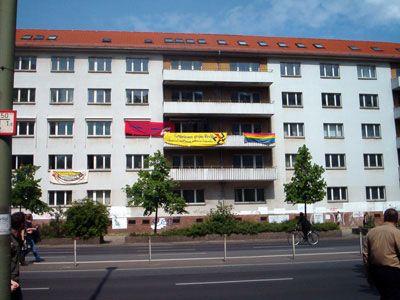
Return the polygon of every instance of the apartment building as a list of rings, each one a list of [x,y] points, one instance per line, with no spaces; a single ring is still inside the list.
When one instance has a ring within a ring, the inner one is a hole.
[[[400,145],[400,44],[392,43],[317,39],[195,34],[55,30],[17,30],[15,68],[14,108],[17,112],[17,135],[13,139],[13,168],[28,162],[41,167],[37,174],[43,190],[42,200],[52,206],[69,206],[72,201],[88,197],[108,205],[113,218],[122,221],[131,230],[146,230],[153,220],[143,217],[142,208],[128,206],[123,188],[137,180],[137,171],[146,167],[145,158],[159,149],[172,164],[171,176],[180,183],[177,192],[186,199],[188,214],[180,216],[161,215],[167,227],[203,221],[206,214],[219,203],[232,205],[239,218],[261,221],[285,220],[301,211],[304,207],[285,203],[283,187],[291,179],[297,149],[305,143],[310,149],[314,162],[325,167],[326,199],[308,208],[315,221],[332,221],[339,210],[343,215],[343,222],[352,222],[368,211],[378,214],[388,207],[400,207],[398,149]],[[210,133],[224,136],[222,143],[207,146],[170,144],[162,134],[132,134],[126,129],[129,124],[139,125],[172,124],[173,133]],[[245,133],[273,137],[267,142],[245,142]]]

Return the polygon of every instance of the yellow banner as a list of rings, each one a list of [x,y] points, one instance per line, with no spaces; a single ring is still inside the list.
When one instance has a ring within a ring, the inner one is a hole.
[[[213,133],[215,132],[193,133],[176,133],[166,132],[164,135],[164,141],[169,144],[189,147],[198,146],[205,146],[203,147],[211,146],[215,146],[224,144],[227,137],[227,132],[221,132]]]

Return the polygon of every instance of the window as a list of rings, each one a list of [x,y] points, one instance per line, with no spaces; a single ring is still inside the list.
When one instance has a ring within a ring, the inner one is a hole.
[[[322,44],[316,43],[312,45],[314,46],[314,47],[318,49],[322,49],[325,48]]]
[[[263,41],[258,41],[259,46],[264,47],[268,46],[268,43],[267,43]]]
[[[72,169],[72,155],[69,155],[60,154],[56,155],[49,155],[49,169]]]
[[[33,39],[36,40],[44,40],[45,36],[43,35],[35,35]]]
[[[173,43],[174,41],[174,39],[172,38],[165,38],[164,41],[166,43]]]
[[[349,46],[348,46],[351,50],[355,51],[359,51],[361,49],[357,46],[351,45]]]
[[[107,206],[109,206],[111,201],[110,202],[111,194],[111,190],[88,190],[87,193],[87,197],[92,200],[96,202],[98,202]]]
[[[281,76],[286,77],[296,77],[301,76],[300,69],[300,63],[280,63]]]
[[[204,191],[205,190],[201,189],[185,190],[187,189],[183,190],[175,190],[175,194],[185,199],[186,203],[191,204],[204,203],[205,201],[204,195]]]
[[[325,78],[338,78],[339,76],[339,64],[320,64],[320,77]]]
[[[374,46],[370,48],[374,51],[380,52],[378,51],[383,51],[382,48],[375,46]]]
[[[172,157],[172,167],[175,168],[202,168],[204,165],[204,160],[203,156],[197,155],[175,155],[173,156]]]
[[[304,123],[284,123],[284,135],[286,138],[291,137],[304,137]]]
[[[145,160],[148,159],[149,155],[145,154],[139,154],[131,155],[133,154],[129,154],[127,155],[126,156],[126,169],[129,170],[134,170],[145,169],[149,168],[149,163]]]
[[[174,122],[175,132],[206,132],[210,131],[208,124],[205,121],[201,120],[195,120],[193,121],[184,121]]]
[[[190,38],[191,39],[187,39],[184,41],[188,44],[195,44],[195,40]]]
[[[359,94],[360,108],[366,108],[364,109],[373,108],[378,108],[378,95],[376,94]]]
[[[55,56],[51,57],[51,71],[54,72],[73,72],[74,70],[74,57],[58,56]]]
[[[88,104],[110,104],[111,102],[111,89],[88,89]]]
[[[344,201],[348,201],[347,198],[347,187],[327,187],[327,198],[328,202]]]
[[[14,70],[19,71],[36,71],[36,62],[37,58],[34,56],[16,56],[14,62]]]
[[[201,70],[202,68],[202,62],[200,61],[175,61],[175,60],[171,62],[171,69],[178,70]]]
[[[204,39],[199,39],[197,40],[198,44],[206,44],[206,40]]]
[[[203,93],[202,91],[182,90],[176,90],[172,91],[172,99],[173,101],[190,102],[201,102],[203,99]]]
[[[383,154],[363,154],[364,162],[364,167],[367,168],[383,168]]]
[[[381,137],[380,130],[380,124],[361,124],[362,130],[362,137],[367,139],[370,138],[379,138]]]
[[[111,58],[109,57],[89,57],[89,72],[111,72]]]
[[[220,45],[227,45],[228,43],[224,40],[217,40],[217,43]]]
[[[236,189],[234,190],[235,196],[235,203],[260,202],[265,202],[264,188],[239,188],[241,189]]]
[[[23,40],[28,40],[32,39],[32,35],[24,35],[20,38]]]
[[[341,94],[339,93],[322,93],[321,95],[322,103],[322,107],[325,108],[341,108]]]
[[[260,64],[258,63],[236,62],[238,63],[230,63],[230,71],[243,71],[256,72],[260,71]]]
[[[232,134],[235,135],[241,135],[244,133],[261,133],[261,124],[259,123],[234,123],[232,126]]]
[[[383,201],[386,199],[385,194],[385,186],[367,186],[366,189],[366,197],[367,201]]]
[[[144,43],[148,44],[152,44],[153,42],[153,40],[151,39],[146,39],[145,38]]]
[[[248,46],[248,43],[245,41],[238,41],[238,43],[237,41],[238,45],[243,46]]]
[[[74,89],[70,88],[51,88],[50,91],[50,103],[53,104],[71,104],[73,103]]]
[[[298,48],[306,48],[305,44],[303,43],[295,43]]]
[[[294,167],[296,160],[296,155],[298,154],[285,154],[285,163],[286,169],[294,169]]]
[[[102,136],[110,136],[111,134],[111,121],[87,121],[88,131],[88,135],[89,137]]]
[[[59,37],[56,35],[49,35],[47,38],[47,40],[55,40]]]
[[[73,134],[73,121],[71,120],[56,120],[52,121],[49,121],[50,136],[61,136],[63,137],[68,136],[72,136]]]
[[[361,79],[376,79],[376,70],[375,66],[371,65],[359,65],[357,66],[357,70],[358,78]]]
[[[148,71],[148,64],[149,60],[146,58],[126,58],[126,72],[145,73],[149,72]]]
[[[30,103],[34,104],[35,102],[35,88],[14,88],[13,91],[13,103],[16,104]]]
[[[87,166],[89,170],[110,170],[111,168],[111,155],[103,154],[100,154],[96,155],[87,155]]]
[[[129,104],[148,104],[148,98],[149,90],[147,89],[126,89],[126,103]]]
[[[50,206],[64,206],[72,204],[72,191],[49,191],[48,194],[49,199],[48,200]]]
[[[286,48],[288,47],[287,43],[283,42],[278,42],[277,44],[279,47]]]
[[[23,165],[33,165],[34,163],[34,156],[32,155],[12,155],[12,169],[14,170],[19,168]]]
[[[263,168],[264,165],[263,160],[263,156],[260,154],[241,154],[239,155],[233,155],[233,167],[236,168]]]
[[[17,121],[17,130],[16,135],[18,136],[29,137],[33,137],[34,135],[35,121],[31,120],[25,120],[21,121]]]
[[[343,124],[341,123],[325,123],[323,124],[324,134],[324,138],[343,138],[344,136],[343,128]]]
[[[339,168],[342,169],[346,167],[345,160],[345,154],[325,154],[325,167],[328,169],[335,169]]]
[[[248,92],[240,91],[238,92],[233,92],[231,95],[231,101],[237,103],[237,102],[242,103],[260,103],[260,94],[257,92]]]
[[[302,107],[302,93],[300,92],[282,92],[282,103],[283,107]]]

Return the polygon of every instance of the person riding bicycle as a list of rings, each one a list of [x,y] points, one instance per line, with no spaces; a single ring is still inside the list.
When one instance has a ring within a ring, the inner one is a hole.
[[[308,240],[308,233],[310,232],[311,228],[311,224],[307,219],[303,212],[300,212],[299,217],[297,224],[297,225],[302,232],[303,232],[304,240]]]

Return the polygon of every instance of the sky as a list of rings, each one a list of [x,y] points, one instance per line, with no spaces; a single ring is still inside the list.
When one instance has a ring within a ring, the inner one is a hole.
[[[112,0],[18,0],[17,28],[49,29],[105,30],[120,31],[175,32],[232,34],[289,37],[333,38],[337,39],[400,42],[400,0]]]

